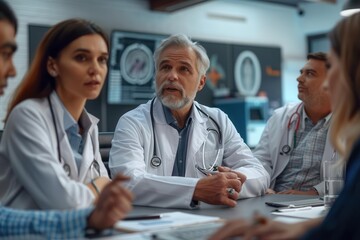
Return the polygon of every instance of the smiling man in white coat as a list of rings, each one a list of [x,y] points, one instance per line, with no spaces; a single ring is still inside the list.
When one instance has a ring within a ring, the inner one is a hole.
[[[336,155],[327,135],[330,124],[331,116],[330,97],[326,91],[322,86],[327,74],[327,58],[325,53],[318,52],[312,53],[307,56],[308,61],[300,71],[300,75],[297,79],[298,83],[298,97],[301,101],[300,103],[290,104],[276,110],[269,120],[260,140],[253,152],[255,157],[261,161],[271,177],[271,185],[267,192],[272,193],[291,194],[324,195],[324,185],[321,168],[323,160],[330,159]]]
[[[253,155],[225,113],[218,109],[206,107],[194,101],[197,92],[205,86],[206,72],[209,66],[209,59],[204,48],[197,43],[193,42],[185,35],[173,35],[163,41],[154,53],[156,76],[156,98],[123,115],[117,124],[110,154],[109,166],[112,174],[122,173],[131,177],[128,186],[135,195],[134,204],[161,207],[190,208],[197,208],[201,202],[218,205],[223,205],[234,207],[238,198],[245,198],[258,196],[264,194],[269,184],[269,175],[261,164]]]

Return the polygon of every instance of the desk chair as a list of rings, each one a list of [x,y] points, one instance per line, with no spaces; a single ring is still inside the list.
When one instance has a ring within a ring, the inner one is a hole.
[[[114,133],[112,132],[99,132],[99,148],[102,160],[108,172],[108,173],[110,177],[110,170],[108,165],[109,163],[109,153],[111,148],[111,144],[113,137]]]

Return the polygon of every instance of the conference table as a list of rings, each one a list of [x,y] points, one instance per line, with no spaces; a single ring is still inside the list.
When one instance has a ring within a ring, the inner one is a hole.
[[[194,214],[202,215],[219,217],[223,219],[250,218],[256,212],[265,216],[272,218],[274,216],[270,213],[277,208],[273,207],[264,204],[267,202],[290,201],[308,199],[312,198],[316,198],[316,196],[302,195],[271,194],[258,197],[245,199],[241,199],[237,201],[237,206],[233,208],[222,206],[211,205],[203,203],[200,203],[200,209],[185,209],[163,208],[159,208],[140,206],[134,206],[133,211],[129,215],[129,216],[157,214],[174,211],[179,211]]]
[[[187,209],[165,208],[161,208],[141,206],[134,206],[132,212],[130,212],[129,216],[149,215],[160,214],[169,212],[173,212],[177,211],[199,215],[208,216],[218,217],[226,220],[242,218],[248,219],[253,217],[254,213],[258,213],[266,217],[273,218],[277,216],[270,213],[276,209],[276,207],[267,206],[266,202],[294,201],[298,200],[313,199],[317,196],[299,195],[271,194],[272,195],[266,195],[253,198],[243,199],[237,200],[237,205],[233,208],[222,206],[211,205],[203,203],[201,203],[199,209]],[[122,234],[116,231],[112,231],[109,235],[113,236],[100,239],[130,239],[128,238],[122,238]],[[128,234],[125,235],[128,237]]]

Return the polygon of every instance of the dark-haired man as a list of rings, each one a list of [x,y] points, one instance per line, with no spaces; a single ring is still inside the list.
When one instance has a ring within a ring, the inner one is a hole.
[[[324,185],[322,179],[321,164],[324,159],[330,159],[334,154],[334,150],[329,141],[328,132],[331,116],[331,112],[330,99],[328,94],[322,86],[327,74],[327,58],[325,53],[318,52],[308,54],[306,63],[300,71],[300,75],[297,79],[298,83],[298,97],[302,102],[295,104],[290,104],[276,110],[269,120],[258,145],[253,152],[254,156],[261,161],[271,177],[270,189],[266,191],[270,193],[319,195],[322,196],[324,192]]]

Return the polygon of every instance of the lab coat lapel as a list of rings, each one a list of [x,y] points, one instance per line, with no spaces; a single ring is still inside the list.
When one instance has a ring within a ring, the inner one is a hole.
[[[88,132],[83,152],[83,160],[80,167],[79,180],[80,181],[86,183],[92,179],[90,178],[94,178],[99,176],[99,175],[96,171],[96,169],[93,169],[91,165],[95,159],[94,152],[93,140],[91,138],[89,133]],[[91,179],[87,179],[87,173],[91,173],[88,177]]]
[[[70,168],[70,178],[74,179],[78,179],[78,170],[74,160],[74,156],[71,148],[66,134],[64,133],[66,132],[63,132],[59,134],[60,141],[60,145],[61,157],[62,158],[61,163],[64,168],[64,166],[65,162]]]
[[[175,158],[178,144],[171,141],[178,141],[178,134],[176,130],[167,124],[162,106],[159,100],[155,98],[154,107],[154,116],[155,124],[154,122],[155,129],[155,133],[157,142],[156,147],[156,151],[161,159],[162,163],[161,163],[160,167],[156,168],[151,167],[149,168],[152,173],[165,176],[170,174],[171,175],[173,168]]]
[[[207,121],[210,121],[209,120],[206,116],[202,116],[197,109],[195,105],[197,103],[194,103],[193,110],[192,110],[194,114],[193,113],[194,118],[193,125],[190,137],[189,138],[188,146],[187,159],[189,159],[194,158],[196,153],[199,151],[206,140],[208,132],[207,129]]]
[[[61,166],[62,164],[63,168],[66,163],[70,168],[70,178],[74,179],[78,179],[78,171],[74,158],[71,147],[64,129],[63,119],[64,113],[62,106],[61,106],[58,98],[55,93],[54,91],[50,96],[53,109],[54,109],[55,119],[56,122],[59,139],[60,148],[61,160]],[[56,139],[56,134],[55,132],[51,133],[54,134]]]

